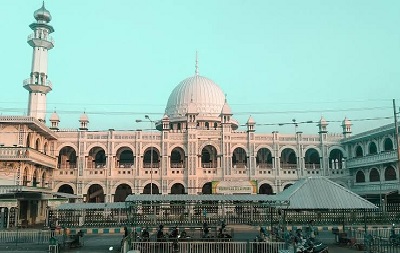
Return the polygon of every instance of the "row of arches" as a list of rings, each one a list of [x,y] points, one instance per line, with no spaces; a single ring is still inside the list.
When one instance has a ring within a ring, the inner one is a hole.
[[[377,168],[371,168],[369,172],[370,173],[364,173],[366,172],[359,170],[356,174],[356,183],[365,183],[366,181],[366,176],[368,176],[369,183],[370,182],[381,182],[381,177],[380,173]],[[393,166],[389,166],[385,168],[384,173],[384,178],[382,178],[385,181],[393,181],[397,180],[397,176],[395,168]]]
[[[363,145],[359,144],[355,146],[354,151],[354,157],[362,157],[368,155],[375,155],[381,152],[391,151],[394,150],[394,146],[393,141],[391,138],[387,137],[380,142],[378,142],[374,140],[370,141],[365,148]]]
[[[135,165],[137,159],[141,158],[136,156],[131,148],[127,147],[123,147],[117,150],[114,162],[114,167],[121,168],[130,168]],[[100,147],[94,147],[89,150],[86,162],[86,168],[105,168],[108,158],[104,149]],[[77,164],[77,154],[75,149],[69,145],[61,149],[58,156],[58,168],[76,168]],[[211,145],[206,145],[201,152],[201,167],[206,168],[213,168],[218,167],[219,161],[219,154],[217,149]],[[298,156],[294,148],[283,148],[280,154],[280,168],[289,168],[296,167],[298,163]],[[272,168],[274,164],[274,158],[270,148],[261,148],[257,150],[256,159],[256,166],[259,168]],[[142,157],[143,167],[148,168],[152,166],[158,169],[160,160],[160,151],[154,147],[148,147],[144,152]],[[185,167],[187,156],[182,147],[176,147],[170,152],[169,160],[171,168],[181,168]],[[320,151],[315,148],[310,148],[306,150],[304,157],[305,168],[320,168],[321,160],[321,156]],[[237,146],[232,153],[232,166],[239,167],[243,167],[247,166],[249,157],[245,149]],[[331,169],[335,162],[341,169],[344,158],[342,150],[338,149],[334,149],[330,152],[329,159]]]
[[[86,202],[93,203],[101,203],[105,202],[105,195],[104,190],[102,186],[98,184],[92,184],[88,189],[86,195]],[[118,185],[115,191],[114,198],[113,202],[124,202],[127,196],[133,193],[131,186],[127,184],[123,183]],[[154,183],[148,183],[143,187],[142,192],[144,194],[160,194],[159,186]],[[184,185],[180,183],[176,183],[171,186],[170,193],[173,194],[186,194],[187,191]],[[272,185],[266,183],[259,185],[258,193],[271,195],[276,193],[273,189]],[[74,190],[70,184],[64,184],[59,187],[58,192],[74,194]],[[207,181],[202,187],[201,194],[212,194],[212,183]],[[286,184],[283,189],[286,189],[293,184]]]
[[[25,167],[18,172],[15,179],[17,183],[21,183],[21,185],[26,186],[43,187],[47,187],[49,182],[49,178],[48,173],[45,172],[47,171],[40,171],[39,169],[35,169],[32,173],[30,173],[30,169],[27,167]]]
[[[49,153],[50,151],[49,144],[47,140],[39,136],[35,136],[34,134],[30,133],[28,133],[26,147],[35,149],[36,150],[46,155],[51,154]]]

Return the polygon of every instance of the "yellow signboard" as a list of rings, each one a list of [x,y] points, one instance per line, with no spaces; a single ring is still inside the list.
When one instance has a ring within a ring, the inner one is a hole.
[[[213,181],[212,184],[212,193],[215,194],[256,194],[257,192],[257,181],[255,180],[251,180],[249,181]]]

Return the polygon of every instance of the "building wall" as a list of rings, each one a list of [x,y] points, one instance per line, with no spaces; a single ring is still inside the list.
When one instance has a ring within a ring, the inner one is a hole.
[[[283,190],[284,186],[291,183],[304,176],[319,175],[330,175],[341,179],[345,174],[344,169],[336,170],[325,166],[329,160],[329,150],[343,150],[340,146],[341,134],[316,135],[271,133],[271,134],[242,131],[232,131],[225,133],[220,129],[206,130],[197,130],[183,131],[169,130],[148,132],[136,131],[59,131],[55,149],[59,162],[63,148],[70,147],[76,151],[77,156],[75,168],[65,164],[58,164],[54,172],[53,190],[58,191],[62,185],[66,184],[71,186],[75,193],[85,197],[90,186],[96,184],[100,185],[104,192],[106,201],[113,201],[118,185],[127,184],[135,194],[143,193],[146,185],[152,182],[156,185],[160,193],[169,194],[174,184],[183,184],[185,193],[194,194],[201,193],[204,184],[214,181],[244,181],[257,180],[258,186],[269,183],[274,194]],[[272,163],[267,165],[256,162],[257,152],[264,148],[271,150]],[[118,162],[121,157],[120,151],[125,149],[133,151],[134,163],[129,166],[123,166]],[[215,161],[208,163],[202,162],[202,151],[211,146],[215,148]],[[311,149],[318,154],[318,164],[306,164],[305,154]],[[284,149],[293,151],[296,155],[295,164],[284,164]],[[150,168],[149,163],[144,161],[144,155],[152,149],[158,159],[152,163],[154,168]],[[171,155],[173,150],[180,150],[182,163],[171,163]],[[238,163],[234,164],[232,158],[235,150],[243,149],[245,153]],[[105,162],[101,161],[93,163],[96,150],[103,150],[106,158]]]

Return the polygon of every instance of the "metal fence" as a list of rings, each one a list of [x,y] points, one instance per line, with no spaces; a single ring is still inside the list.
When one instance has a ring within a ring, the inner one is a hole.
[[[22,243],[44,244],[48,244],[51,236],[52,236],[52,232],[49,230],[27,230],[23,229],[25,230],[1,230],[0,233],[0,244],[13,243],[17,243],[15,244]]]
[[[395,253],[399,253],[400,251],[400,245],[392,243],[389,238],[383,237],[372,236],[368,236],[366,241],[365,239],[365,241],[364,248],[365,252],[374,252]]]
[[[124,208],[119,209],[75,210],[51,210],[49,213],[49,222],[50,226],[77,227],[122,227],[126,225],[139,225],[144,226],[154,224],[194,225],[206,222],[210,224],[219,224],[220,220],[225,220],[226,224],[269,225],[278,224],[282,217],[278,213],[277,209],[254,204],[233,204],[227,208],[222,209],[218,204],[213,205],[203,205],[196,207],[195,212],[189,213],[185,211],[185,202],[179,206],[170,206],[169,209],[141,204],[134,210],[128,210]],[[314,220],[314,224],[319,226],[328,225],[361,225],[365,223],[369,225],[375,225],[399,223],[400,219],[400,204],[388,204],[383,208],[379,208],[376,210],[347,210],[339,211],[335,210],[313,211],[305,211],[297,210],[285,211],[285,221],[286,225],[292,225],[307,224],[309,220]],[[205,216],[203,210],[207,211]]]
[[[170,242],[135,242],[131,243],[130,247],[127,245],[121,248],[121,253],[125,253],[131,250],[136,250],[142,253],[211,253],[233,253],[231,252],[240,253],[263,253],[261,252],[277,253],[281,250],[287,250],[285,243],[275,242],[206,242],[208,243],[200,242],[180,242],[176,243]]]

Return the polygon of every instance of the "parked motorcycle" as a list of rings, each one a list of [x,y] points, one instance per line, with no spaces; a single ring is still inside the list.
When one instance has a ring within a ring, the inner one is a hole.
[[[396,234],[395,229],[395,224],[393,224],[391,229],[391,233],[389,238],[389,242],[393,245],[399,246],[400,244],[400,234]]]

